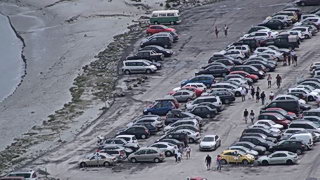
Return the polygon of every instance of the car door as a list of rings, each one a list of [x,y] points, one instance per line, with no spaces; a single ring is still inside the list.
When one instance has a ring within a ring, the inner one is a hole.
[[[181,101],[182,96],[182,92],[176,92],[173,96],[179,101]]]
[[[182,92],[181,97],[182,102],[183,101],[187,101],[189,99],[190,95],[188,92]]]
[[[139,161],[146,161],[146,151],[148,151],[144,149],[142,150],[141,150],[135,153],[135,158]]]
[[[157,151],[156,151],[152,149],[148,149],[146,152],[145,159],[145,161],[153,161],[155,157],[156,157]]]
[[[271,157],[270,155],[269,164],[281,164],[281,158],[282,160],[281,155],[283,153],[274,153]]]

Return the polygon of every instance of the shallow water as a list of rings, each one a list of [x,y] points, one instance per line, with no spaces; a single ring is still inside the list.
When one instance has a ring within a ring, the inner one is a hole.
[[[23,60],[21,56],[21,52],[23,45],[21,41],[16,35],[10,25],[7,17],[0,14],[0,102],[13,93],[16,88],[21,81],[21,78],[24,73],[24,64]]]

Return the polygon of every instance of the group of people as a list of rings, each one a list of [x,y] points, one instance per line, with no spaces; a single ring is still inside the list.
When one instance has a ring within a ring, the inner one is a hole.
[[[191,148],[190,146],[186,146],[184,149],[181,145],[180,148],[176,147],[175,146],[174,153],[175,161],[177,162],[181,162],[184,151],[186,154],[186,159],[190,159],[191,155]]]
[[[276,77],[276,82],[277,88],[280,88],[282,82],[282,78],[278,73]],[[267,78],[268,86],[268,88],[271,88],[272,81],[272,77],[270,73]]]
[[[294,64],[294,66],[297,66],[298,57],[297,57],[296,53],[292,48],[289,53],[290,54],[284,54],[284,58],[283,65],[286,65],[284,66],[288,65],[291,66],[289,65]]]
[[[223,29],[225,37],[229,36],[228,35],[228,33],[229,27],[225,24]],[[220,32],[217,26],[216,25],[214,31],[215,33],[217,39],[219,36],[219,32]]]
[[[210,170],[211,169],[211,165],[212,159],[210,155],[208,154],[205,159],[206,166],[207,170]],[[222,168],[221,163],[221,159],[222,159],[220,155],[217,155],[216,160],[216,165],[217,165],[216,169],[217,171],[221,171],[221,166]]]
[[[245,122],[247,125],[248,117],[249,117],[251,121],[252,124],[254,124],[255,114],[253,110],[252,109],[249,115],[249,112],[246,108],[243,114]]]

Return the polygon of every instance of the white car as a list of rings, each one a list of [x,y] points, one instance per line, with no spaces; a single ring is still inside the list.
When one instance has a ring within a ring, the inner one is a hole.
[[[248,81],[244,79],[240,78],[231,78],[227,80],[227,82],[232,81],[233,81],[242,86],[248,89],[249,89]]]
[[[271,120],[259,120],[253,125],[257,125],[261,124],[266,125],[272,128],[279,129],[283,129],[284,128],[283,125],[279,124],[276,123]]]
[[[140,147],[138,142],[135,136],[136,135],[119,135],[115,137],[118,138],[125,140],[127,142],[127,146],[130,147],[134,147],[138,149],[140,148],[138,147]]]
[[[240,50],[235,49],[233,50],[229,50],[224,54],[231,57],[232,57],[236,59],[242,59],[242,60],[246,58],[246,55]]]
[[[191,125],[199,129],[200,127],[198,121],[195,119],[188,119],[184,120],[179,120],[175,122],[164,127],[164,130],[165,132],[170,130],[178,126],[183,125]]]
[[[286,151],[277,151],[269,155],[262,156],[257,159],[257,162],[262,165],[277,164],[287,164],[289,165],[297,163],[298,159],[298,155],[295,153],[290,152]]]
[[[18,177],[24,177],[24,180],[38,180],[38,178],[36,172],[32,170],[23,170],[21,171],[13,172],[8,175],[10,178],[11,176]]]
[[[199,104],[204,102],[208,102],[214,104],[218,109],[220,108],[221,110],[222,106],[222,102],[218,96],[206,96],[202,97],[203,96],[199,97],[192,101],[187,102],[186,105],[187,110],[191,110],[192,109]]]
[[[188,137],[188,142],[191,143],[195,143],[199,141],[201,137],[199,132],[196,132],[189,129],[180,129],[176,131],[174,131],[179,133],[183,132],[181,133],[186,133]]]
[[[313,18],[311,17],[315,18],[319,18],[319,16],[315,14],[305,14],[301,15],[301,20],[299,21],[302,21],[308,18]]]
[[[205,135],[203,139],[200,142],[199,147],[200,151],[203,150],[216,150],[220,145],[221,147],[221,140],[219,136],[217,135]]]
[[[298,100],[299,102],[299,104],[306,104],[306,101],[302,99],[299,99],[298,97],[291,95],[286,95],[282,94],[284,95],[278,95],[273,99],[276,100]]]
[[[307,39],[312,37],[312,36],[311,32],[310,32],[308,27],[301,26],[297,26],[295,27],[290,30],[299,31],[300,31],[305,38]]]
[[[136,124],[141,123],[149,123],[153,125],[154,127],[161,128],[163,127],[163,122],[160,118],[158,115],[158,117],[154,116],[150,116],[146,115],[147,116],[143,116],[138,118],[132,122],[131,121],[128,125],[127,123],[127,127],[131,127]]]
[[[276,57],[279,62],[280,59],[280,61],[284,60],[284,58],[283,54],[275,50],[269,49],[270,50],[266,50],[262,52],[263,53],[270,54]],[[259,54],[260,54],[260,53],[256,53]]]
[[[249,46],[247,45],[237,45],[235,46],[231,46],[227,48],[225,52],[231,50],[239,50],[244,54],[247,56],[249,56],[249,55],[251,51]]]
[[[282,138],[280,139],[287,139],[294,134],[305,131],[305,129],[303,128],[288,128],[290,129],[286,129],[282,134]]]
[[[152,147],[157,148],[167,156],[171,156],[174,155],[175,151],[174,153],[176,147],[177,147],[176,145],[166,142],[159,142],[155,143],[149,146]]]
[[[254,150],[251,150],[245,147],[241,146],[231,146],[227,149],[231,150],[235,150],[244,152],[246,154],[250,154],[256,157],[257,155],[258,157],[258,152]]]
[[[290,30],[288,31],[287,32],[291,35],[295,35],[299,37],[299,39],[303,40],[304,38],[305,40],[305,36],[302,36],[304,35],[300,32],[302,31]]]
[[[219,82],[221,83],[216,83],[211,86],[212,89],[221,88],[226,88],[231,90],[232,92],[233,94],[234,92],[235,96],[241,96],[242,87],[237,86],[233,84],[226,82]]]

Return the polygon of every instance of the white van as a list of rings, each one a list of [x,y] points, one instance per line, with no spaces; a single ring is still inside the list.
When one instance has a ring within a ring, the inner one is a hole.
[[[289,139],[294,139],[301,140],[306,146],[309,150],[311,149],[313,145],[313,141],[312,134],[310,133],[306,133],[308,132],[304,133],[293,134]]]

